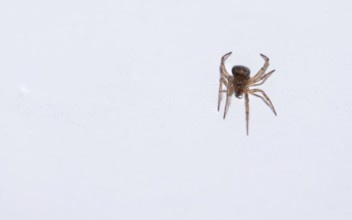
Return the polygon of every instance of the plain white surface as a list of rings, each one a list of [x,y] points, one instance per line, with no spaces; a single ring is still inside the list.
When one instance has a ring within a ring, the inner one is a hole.
[[[6,220],[148,219],[155,220],[271,219],[324,219],[345,220],[352,219],[352,101],[350,87],[352,83],[352,42],[350,1],[160,1],[41,1],[4,1],[0,3],[0,218]],[[271,98],[278,113],[277,118],[259,98],[250,97],[250,137],[245,135],[245,113],[243,100],[233,99],[226,120],[216,111],[220,56],[232,50],[233,54],[228,60],[228,68],[236,64],[246,65],[255,73],[264,63],[258,53],[264,53],[272,60],[269,69],[277,69],[274,74],[262,87]]]

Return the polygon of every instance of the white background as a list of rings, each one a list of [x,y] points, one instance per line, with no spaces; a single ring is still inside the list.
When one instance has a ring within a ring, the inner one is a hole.
[[[352,100],[351,96],[352,72],[351,2],[346,0],[288,1],[148,1],[118,0],[86,1],[80,0],[34,1],[1,1],[0,9],[0,220],[73,220],[82,219],[161,220],[266,219],[270,220],[323,219],[345,220],[352,219]],[[250,135],[246,137],[244,100],[233,98],[226,121],[222,119],[222,112],[216,111],[220,56],[230,51],[234,52],[226,64],[229,69],[236,64],[246,65],[255,73],[264,63],[258,53],[264,53],[272,60],[268,70],[277,69],[274,74],[262,87],[271,98],[278,113],[277,118],[260,99],[250,96]]]

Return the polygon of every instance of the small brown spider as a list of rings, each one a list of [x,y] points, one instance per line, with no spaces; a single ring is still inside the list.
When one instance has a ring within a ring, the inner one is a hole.
[[[222,92],[227,92],[226,100],[223,118],[225,119],[229,103],[229,99],[234,93],[237,98],[241,99],[244,93],[245,98],[246,116],[246,130],[248,135],[249,108],[249,98],[248,94],[250,94],[260,98],[269,106],[275,115],[277,115],[274,107],[271,101],[264,91],[260,89],[250,89],[250,87],[262,85],[272,74],[275,70],[265,73],[265,72],[269,65],[269,58],[262,54],[260,54],[265,61],[263,66],[254,77],[250,77],[250,69],[246,67],[241,65],[237,65],[232,68],[232,77],[226,70],[224,62],[230,56],[232,52],[229,52],[221,58],[220,70],[220,74],[218,101],[218,112],[220,109],[220,103],[222,96]],[[226,86],[227,90],[222,90],[223,83]],[[257,93],[263,94],[261,95]]]

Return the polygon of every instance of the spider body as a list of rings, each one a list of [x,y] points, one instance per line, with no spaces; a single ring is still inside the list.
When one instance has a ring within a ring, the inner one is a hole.
[[[234,92],[236,97],[241,99],[246,88],[247,81],[249,80],[250,76],[250,69],[247,67],[241,65],[237,65],[232,68],[233,81],[232,79],[232,87],[234,88]]]
[[[237,65],[232,68],[232,75],[229,74],[226,69],[224,64],[226,60],[231,54],[233,52],[229,52],[221,58],[220,69],[219,92],[218,99],[218,112],[220,108],[220,102],[222,97],[222,93],[226,91],[226,100],[223,118],[225,119],[229,103],[229,99],[233,93],[236,97],[241,99],[245,95],[246,119],[246,130],[248,135],[249,108],[249,94],[260,98],[269,106],[275,115],[276,115],[275,109],[271,101],[264,91],[260,89],[252,89],[251,87],[262,85],[271,75],[275,70],[265,73],[269,65],[269,58],[262,54],[260,54],[265,62],[262,68],[258,72],[254,77],[250,77],[250,69],[247,67],[241,65]],[[226,88],[226,90],[222,90],[223,84]]]

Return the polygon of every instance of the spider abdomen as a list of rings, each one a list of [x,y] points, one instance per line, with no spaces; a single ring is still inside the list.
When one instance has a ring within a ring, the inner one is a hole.
[[[235,78],[237,77],[240,78],[244,78],[249,79],[250,75],[250,69],[248,67],[240,65],[237,65],[232,68],[232,73]]]

